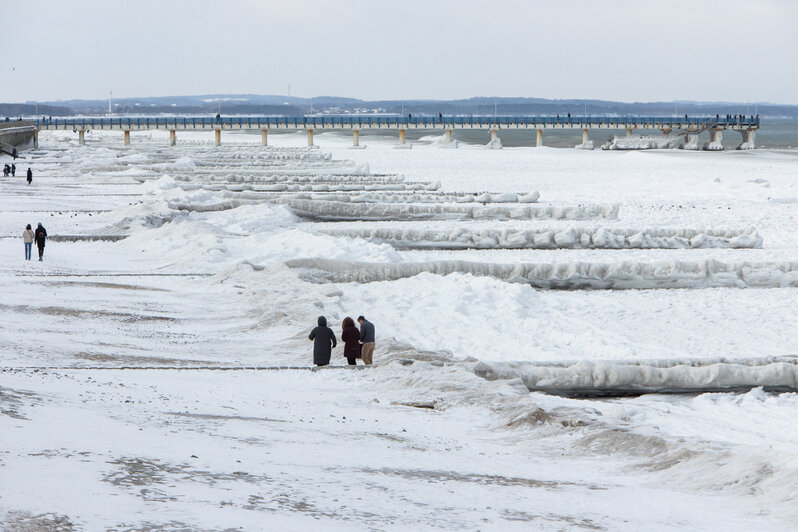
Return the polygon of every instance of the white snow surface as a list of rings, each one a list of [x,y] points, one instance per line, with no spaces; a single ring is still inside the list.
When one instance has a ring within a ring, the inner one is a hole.
[[[0,188],[3,365],[0,369],[0,528],[13,530],[126,529],[145,530],[417,530],[434,528],[469,530],[793,530],[798,520],[797,394],[753,391],[586,401],[528,392],[530,388],[796,386],[796,264],[797,152],[614,152],[521,148],[496,150],[430,137],[408,150],[394,150],[396,139],[365,135],[369,149],[350,151],[348,136],[324,133],[314,136],[321,149],[304,147],[304,134],[270,134],[270,148],[260,147],[260,135],[223,132],[223,146],[215,148],[209,133],[178,133],[178,145],[169,149],[165,130],[132,135],[131,147],[122,146],[121,133],[91,131],[83,148],[70,133],[41,133],[41,150],[24,154],[35,168],[34,184],[8,180]],[[374,368],[350,370],[336,347],[331,368],[312,372],[308,332],[324,314],[338,336],[344,316],[367,315],[378,332]],[[21,229],[40,220],[51,235],[76,238],[48,241],[43,262],[22,260]],[[491,242],[478,250],[399,251],[408,242]],[[537,289],[520,279],[567,280],[570,290]],[[124,235],[124,240],[80,240]],[[578,221],[552,213],[579,213]]]

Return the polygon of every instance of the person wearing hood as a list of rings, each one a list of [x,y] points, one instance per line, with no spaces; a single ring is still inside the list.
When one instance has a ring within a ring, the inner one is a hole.
[[[316,366],[325,366],[330,363],[331,353],[332,349],[336,347],[337,343],[334,333],[327,325],[327,319],[323,316],[318,316],[318,326],[313,329],[308,338],[314,342],[314,357],[313,361]]]
[[[43,256],[45,245],[45,241],[47,236],[47,232],[40,222],[39,222],[35,231],[34,239],[38,249],[39,255],[39,261],[43,261]]]

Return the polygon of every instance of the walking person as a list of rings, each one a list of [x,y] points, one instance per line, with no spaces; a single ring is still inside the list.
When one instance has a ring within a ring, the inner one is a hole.
[[[16,167],[14,163],[12,163],[11,166],[11,176],[14,177],[15,177],[16,169]]]
[[[356,365],[356,359],[361,357],[360,338],[360,334],[351,317],[348,317],[344,319],[342,327],[342,341],[344,341],[344,355],[347,359],[349,365]]]
[[[27,224],[26,229],[24,230],[22,235],[23,237],[25,253],[25,260],[31,260],[31,254],[32,246],[35,236],[30,224]]]
[[[39,222],[35,231],[34,239],[38,249],[39,257],[39,261],[43,261],[43,255],[45,246],[45,242],[47,235],[46,229],[42,226],[41,222]]]
[[[356,319],[360,325],[361,357],[365,365],[371,365],[373,362],[373,355],[375,344],[375,332],[374,325],[361,315]]]
[[[327,325],[327,319],[323,316],[319,316],[317,320],[318,326],[313,329],[308,338],[314,342],[314,354],[313,361],[316,366],[325,366],[330,363],[331,353],[332,349],[337,346],[336,338],[333,331]]]
[[[27,173],[27,183],[30,184],[31,184],[33,177],[33,173],[31,168],[29,167],[28,166]]]

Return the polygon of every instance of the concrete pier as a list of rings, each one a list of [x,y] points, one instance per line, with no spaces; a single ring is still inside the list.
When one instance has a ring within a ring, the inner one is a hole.
[[[494,116],[490,115],[423,115],[414,116],[374,115],[274,116],[228,116],[221,122],[212,117],[187,116],[88,117],[37,119],[29,121],[28,125],[39,130],[84,132],[96,129],[109,131],[184,130],[217,130],[217,145],[221,130],[260,131],[265,139],[266,130],[289,131],[305,130],[309,132],[344,130],[355,131],[368,130],[399,131],[401,145],[407,130],[430,131],[443,131],[447,141],[453,140],[453,130],[535,130],[536,146],[543,146],[543,131],[548,129],[561,130],[621,130],[631,137],[636,130],[661,130],[664,136],[675,135],[692,135],[692,141],[696,140],[695,136],[710,129],[718,131],[739,131],[743,137],[742,145],[753,145],[751,133],[760,128],[760,119],[755,116],[726,115],[704,116],[614,116],[592,115],[579,116],[519,115]],[[717,147],[717,133],[709,142]]]
[[[220,146],[221,144],[221,131],[220,129],[216,129],[214,130],[215,134],[215,146]]]
[[[261,145],[263,146],[267,146],[268,144],[268,130],[266,129],[262,129],[261,132]]]
[[[125,130],[123,133],[123,144],[125,145],[129,145],[130,143],[130,130]]]
[[[79,145],[85,145],[85,131],[81,129],[82,130],[78,130],[78,135]]]
[[[308,128],[307,133],[307,145],[309,146],[313,146],[314,144],[314,130]]]
[[[170,130],[170,134],[169,145],[171,146],[175,146],[176,144],[176,130]]]
[[[359,146],[359,130],[353,130],[353,146]]]
[[[34,150],[38,150],[39,146],[39,134],[38,130],[34,130],[33,135]]]
[[[583,129],[582,132],[582,144],[585,145],[589,140],[589,130],[587,129]]]

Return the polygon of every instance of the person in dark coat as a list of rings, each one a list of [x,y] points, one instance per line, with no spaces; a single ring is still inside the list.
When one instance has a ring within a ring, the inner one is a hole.
[[[14,177],[15,177],[16,169],[16,167],[14,163],[12,163],[11,166],[11,176]]]
[[[39,261],[43,261],[43,256],[45,245],[45,241],[47,236],[47,232],[40,222],[39,222],[35,231],[35,235],[34,239],[38,249],[39,255]]]
[[[344,355],[347,359],[349,365],[356,365],[356,359],[361,357],[360,334],[352,318],[348,317],[343,321],[342,340],[345,344],[344,351]]]
[[[314,364],[318,366],[325,366],[329,364],[332,350],[337,344],[336,338],[333,331],[327,325],[327,320],[323,315],[318,318],[318,326],[313,329],[309,335],[309,339],[314,341]]]
[[[31,168],[29,167],[27,170],[27,180],[28,184],[31,184],[33,176],[33,173]]]

